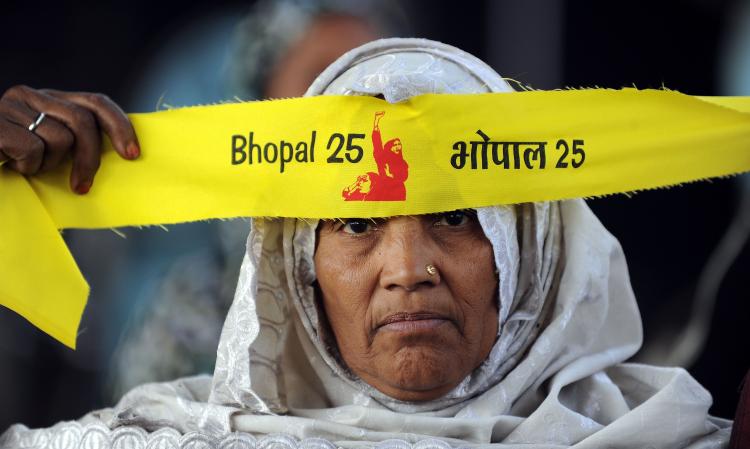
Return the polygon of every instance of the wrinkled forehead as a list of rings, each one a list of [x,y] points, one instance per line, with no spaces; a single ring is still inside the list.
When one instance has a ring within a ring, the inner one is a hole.
[[[416,39],[384,39],[365,45],[345,54],[325,70],[308,89],[306,96],[325,94],[352,95],[381,95],[391,103],[402,101],[416,95],[428,93],[463,93],[508,92],[512,91],[509,85],[487,65],[475,57],[453,47],[435,42]]]

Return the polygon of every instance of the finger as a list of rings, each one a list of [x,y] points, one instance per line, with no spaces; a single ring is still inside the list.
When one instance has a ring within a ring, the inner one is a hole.
[[[0,118],[0,160],[4,160],[8,161],[5,165],[18,172],[25,175],[32,175],[38,172],[42,162],[44,150],[44,143],[40,138],[23,127],[2,118]]]
[[[41,122],[33,132],[35,134],[41,138],[45,146],[42,163],[38,171],[41,173],[58,167],[72,150],[75,142],[75,137],[66,126],[52,117],[45,116]],[[29,124],[35,122],[39,116],[39,112],[33,110],[23,103],[19,103],[13,100],[0,101],[0,114],[9,121],[28,129]]]
[[[36,130],[36,134],[40,136],[45,143],[44,159],[40,168],[39,172],[46,172],[54,169],[60,166],[67,158],[73,154],[75,146],[75,136],[66,126],[58,121],[53,117],[48,117]]]
[[[110,138],[116,151],[123,157],[129,159],[136,159],[140,154],[140,147],[133,127],[127,116],[117,104],[105,95],[93,93],[67,92],[48,89],[43,91],[52,96],[69,101],[92,111],[101,127]]]
[[[23,102],[34,110],[41,111],[65,124],[74,136],[73,155],[73,167],[71,171],[70,184],[72,189],[79,194],[86,194],[92,186],[94,177],[100,165],[101,134],[96,120],[92,112],[81,106],[24,86],[19,86],[8,91],[3,98],[9,97],[10,99]]]

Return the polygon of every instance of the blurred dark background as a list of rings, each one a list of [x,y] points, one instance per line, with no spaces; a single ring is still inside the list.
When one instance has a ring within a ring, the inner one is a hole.
[[[416,0],[399,2],[398,27],[404,35],[429,38],[452,44],[485,60],[502,75],[542,89],[570,86],[669,88],[695,95],[750,95],[750,1],[719,0],[639,1],[552,0],[441,2]],[[750,183],[749,175],[588,202],[610,231],[620,239],[628,258],[632,282],[644,319],[646,347],[635,359],[657,364],[682,363],[714,396],[713,414],[730,419],[736,407],[740,382],[750,366],[750,305],[747,280],[750,273],[750,252],[747,241]],[[130,112],[154,110],[161,99],[175,103],[218,101],[228,93],[218,85],[226,56],[224,44],[232,39],[234,29],[255,2],[226,1],[192,2],[131,0],[127,2],[3,2],[0,15],[0,91],[17,84],[106,93]],[[108,231],[92,231],[85,236],[66,233],[80,265],[92,285],[92,296],[84,318],[78,352],[69,351],[6,309],[0,307],[0,432],[16,421],[32,427],[49,426],[59,420],[77,418],[89,410],[112,405],[112,357],[128,324],[139,319],[132,302],[143,302],[144,293],[168,268],[170,258],[198,247],[216,244],[215,236],[201,240],[207,228],[202,224],[160,230],[128,231],[126,240]],[[675,356],[676,348],[689,340],[684,332],[690,322],[696,330],[708,325],[706,337]],[[184,79],[196,75],[181,94],[158,83],[175,71]],[[141,267],[120,254],[145,254],[161,262]],[[96,242],[96,250],[86,249],[87,242]],[[108,299],[109,290],[121,292]]]

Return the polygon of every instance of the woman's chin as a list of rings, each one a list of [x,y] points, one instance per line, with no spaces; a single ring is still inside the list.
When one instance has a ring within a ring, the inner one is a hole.
[[[411,402],[423,402],[440,398],[452,390],[465,376],[465,368],[456,354],[430,346],[411,345],[403,348],[389,358],[391,363],[383,363],[377,377],[365,380],[380,391],[389,396],[399,400]],[[387,371],[382,368],[388,366]]]

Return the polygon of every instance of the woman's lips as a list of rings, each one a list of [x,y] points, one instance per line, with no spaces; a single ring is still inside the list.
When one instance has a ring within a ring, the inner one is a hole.
[[[448,323],[453,323],[447,316],[435,313],[423,312],[417,313],[399,313],[388,316],[378,324],[376,331],[385,331],[409,333],[424,331],[430,331]]]

